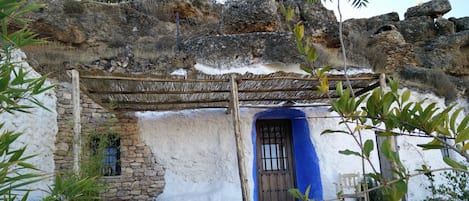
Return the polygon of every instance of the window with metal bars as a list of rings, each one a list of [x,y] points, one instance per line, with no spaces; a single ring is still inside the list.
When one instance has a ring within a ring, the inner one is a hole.
[[[287,168],[287,159],[285,151],[285,147],[280,144],[263,144],[262,147],[263,165],[263,169],[267,171],[272,170],[286,170]]]
[[[115,135],[106,136],[94,137],[91,141],[91,148],[93,151],[93,160],[97,160],[98,163],[97,168],[100,173],[104,176],[114,176],[121,175],[120,149],[120,138]]]

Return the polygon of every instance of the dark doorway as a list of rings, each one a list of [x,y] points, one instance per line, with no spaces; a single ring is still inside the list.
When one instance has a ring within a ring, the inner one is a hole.
[[[294,201],[293,197],[288,193],[288,189],[296,187],[294,161],[292,147],[292,125],[290,119],[277,119],[273,120],[256,120],[257,142],[256,148],[257,158],[257,174],[259,201]]]

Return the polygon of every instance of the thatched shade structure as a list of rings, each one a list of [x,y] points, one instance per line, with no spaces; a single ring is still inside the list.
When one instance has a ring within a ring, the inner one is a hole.
[[[232,74],[214,75],[208,75],[200,73],[188,77],[180,76],[133,75],[115,74],[93,71],[80,71],[80,82],[82,91],[88,94],[93,100],[107,108],[116,111],[157,111],[208,108],[229,108],[231,87],[230,80]],[[276,105],[284,102],[306,104],[316,103],[328,98],[323,94],[319,94],[316,89],[319,84],[318,78],[306,75],[279,72],[265,75],[251,74],[237,74],[236,78],[238,85],[239,101],[241,106],[254,105]],[[379,86],[379,75],[373,74],[359,74],[349,76],[351,83],[358,95]],[[337,82],[346,80],[343,75],[329,75],[330,97],[336,97],[335,88]]]
[[[72,77],[79,78],[79,84],[76,80],[73,84],[78,92],[78,86],[96,102],[108,109],[120,112],[131,111],[156,111],[210,108],[227,108],[231,110],[235,138],[239,172],[243,201],[250,200],[247,173],[245,165],[243,141],[241,135],[239,108],[244,105],[257,106],[263,105],[276,106],[283,102],[288,104],[279,106],[298,106],[294,103],[309,104],[314,104],[330,97],[336,97],[335,87],[338,82],[347,80],[344,75],[330,75],[328,80],[331,87],[329,96],[316,92],[320,82],[318,78],[306,75],[280,72],[266,75],[246,74],[233,74],[209,75],[198,73],[187,76],[168,76],[115,74],[99,71],[79,71],[73,70]],[[380,85],[378,75],[372,74],[356,74],[348,77],[358,96]],[[79,109],[76,109],[77,115],[79,118]],[[78,101],[73,105],[80,105]]]

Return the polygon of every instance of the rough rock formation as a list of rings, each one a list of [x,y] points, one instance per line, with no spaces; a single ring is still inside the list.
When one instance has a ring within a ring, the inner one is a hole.
[[[465,17],[461,18],[450,18],[448,19],[454,23],[456,27],[456,31],[458,32],[460,31],[469,30],[469,17]]]
[[[214,36],[196,38],[192,40],[189,40],[184,44],[186,52],[192,53],[198,63],[202,63],[208,65],[221,68],[227,68],[239,65],[240,67],[259,63],[270,63],[279,62],[288,64],[289,63],[298,63],[302,61],[302,59],[297,53],[293,37],[290,33],[286,33],[256,32],[258,33],[248,34],[218,35]]]
[[[433,18],[436,18],[443,15],[451,10],[451,5],[449,1],[450,0],[433,0],[420,5],[414,7],[408,8],[406,14],[405,12],[405,16],[406,20],[408,18],[422,16],[429,16]]]
[[[320,54],[319,66],[331,65],[340,66],[340,55],[338,31],[338,24],[333,12],[326,9],[320,4],[310,5],[303,1],[288,0],[282,1],[264,1],[234,0],[228,1],[223,5],[211,0],[187,0],[165,1],[149,0],[119,1],[115,3],[105,3],[93,1],[55,0],[41,0],[47,3],[47,7],[31,16],[31,28],[51,42],[39,47],[29,47],[24,50],[35,60],[36,67],[44,72],[53,72],[58,77],[64,74],[65,69],[78,67],[88,69],[100,68],[113,72],[166,74],[181,68],[189,72],[194,71],[194,64],[199,63],[222,68],[263,63],[292,63],[302,60],[295,52],[294,43],[287,27],[293,24],[285,21],[280,8],[284,6],[294,8],[296,20],[302,20],[307,34],[311,36]],[[451,95],[439,93],[450,100],[459,95],[468,97],[469,55],[469,17],[445,19],[443,15],[452,9],[448,0],[434,0],[407,10],[404,20],[400,20],[397,13],[390,13],[366,19],[351,19],[344,22],[344,39],[350,65],[371,68],[379,72],[395,73],[420,87],[427,86],[437,91],[444,91],[435,86],[432,79],[410,79],[409,75],[415,72],[431,75],[436,74],[448,77],[447,81],[459,89]],[[178,13],[179,21],[175,18]]]
[[[254,1],[234,0],[226,3],[222,11],[222,32],[225,34],[250,33],[255,32],[273,32],[279,30],[279,17],[280,17],[277,13],[277,4],[274,0]]]

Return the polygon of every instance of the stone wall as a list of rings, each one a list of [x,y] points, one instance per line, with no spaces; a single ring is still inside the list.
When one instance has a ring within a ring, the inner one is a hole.
[[[108,188],[102,195],[104,200],[152,200],[162,192],[165,184],[164,177],[164,170],[162,166],[156,163],[153,154],[146,144],[142,143],[139,137],[137,123],[137,119],[131,114],[119,114],[117,115],[110,113],[100,106],[92,101],[87,95],[81,93],[81,114],[82,136],[86,136],[90,134],[111,129],[120,135],[120,145],[121,175],[115,176],[108,176],[102,177]],[[73,152],[72,148],[73,136],[73,126],[71,84],[66,82],[61,82],[56,89],[57,99],[57,111],[58,131],[56,139],[55,166],[56,173],[71,173],[73,169]],[[82,147],[86,148],[85,142]]]

